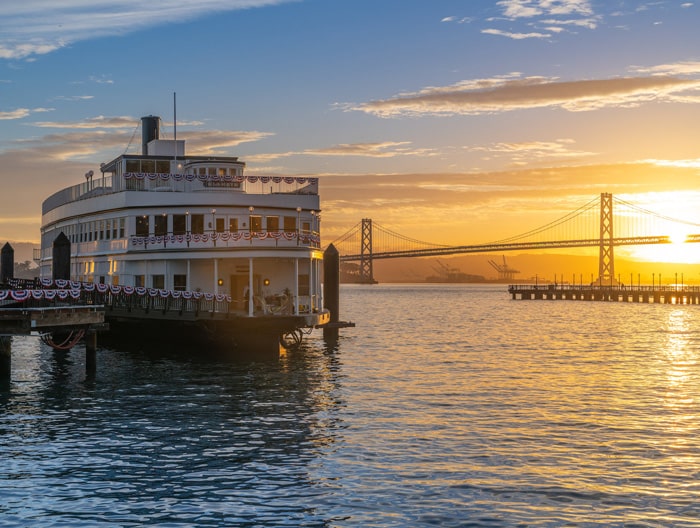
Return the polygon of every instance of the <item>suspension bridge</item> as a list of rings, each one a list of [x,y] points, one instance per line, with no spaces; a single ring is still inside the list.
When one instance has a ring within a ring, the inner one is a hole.
[[[665,216],[618,198],[609,193],[602,193],[566,215],[542,226],[511,237],[484,244],[460,245],[454,246],[422,241],[400,234],[377,224],[366,218],[333,242],[342,262],[359,262],[360,283],[374,283],[373,261],[379,259],[438,256],[543,249],[599,247],[599,276],[597,282],[608,284],[615,282],[614,259],[614,246],[665,244],[676,242],[671,233],[679,232],[679,226],[687,233],[700,228],[699,224]],[[700,234],[686,234],[683,242],[700,242]]]

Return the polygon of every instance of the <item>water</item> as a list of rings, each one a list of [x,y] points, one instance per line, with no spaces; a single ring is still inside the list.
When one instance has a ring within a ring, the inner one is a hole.
[[[319,331],[307,337],[303,347],[272,363],[239,363],[214,359],[192,352],[99,349],[96,377],[85,378],[82,345],[65,356],[57,356],[34,338],[14,339],[12,383],[0,396],[0,523],[4,526],[486,526],[700,526],[700,307],[564,301],[511,301],[503,286],[449,285],[343,286],[341,318],[357,322],[357,328],[343,330],[337,345],[325,344]]]

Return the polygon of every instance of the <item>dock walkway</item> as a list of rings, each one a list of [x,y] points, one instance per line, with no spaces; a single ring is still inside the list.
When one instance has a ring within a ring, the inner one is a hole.
[[[509,285],[508,291],[513,299],[528,300],[568,300],[622,302],[651,303],[678,304],[700,304],[700,287],[684,285],[650,286],[621,286],[577,285],[564,284],[550,285]]]

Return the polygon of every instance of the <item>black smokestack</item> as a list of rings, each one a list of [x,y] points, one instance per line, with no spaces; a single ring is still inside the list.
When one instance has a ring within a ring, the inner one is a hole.
[[[142,124],[142,155],[148,155],[148,143],[155,139],[159,139],[159,127],[160,117],[149,115],[141,118]]]

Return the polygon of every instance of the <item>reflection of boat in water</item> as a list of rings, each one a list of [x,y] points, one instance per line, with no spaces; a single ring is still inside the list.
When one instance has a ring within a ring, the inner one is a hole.
[[[463,283],[486,282],[486,280],[484,276],[464,273],[456,268],[451,268],[439,260],[437,260],[439,267],[433,267],[438,273],[438,275],[428,276],[425,280],[430,283]]]
[[[112,327],[126,322],[133,328],[140,324],[149,331],[181,332],[185,326],[191,334],[202,334],[237,342],[248,340],[252,334],[268,334],[277,337],[328,322],[328,313],[323,307],[321,282],[323,253],[320,248],[318,179],[314,178],[244,176],[245,163],[235,157],[208,155],[186,155],[184,140],[159,140],[159,117],[142,117],[143,142],[141,155],[124,154],[101,166],[101,176],[93,179],[93,171],[87,172],[85,183],[61,190],[44,200],[42,208],[40,275],[43,280],[68,280],[76,284],[108,286],[115,297],[129,295],[129,313],[108,310],[106,317]],[[216,300],[209,319],[203,317],[198,303],[196,315],[168,312],[178,299],[199,299],[204,295]],[[145,317],[136,318],[131,312],[137,301],[145,304],[144,298],[162,299],[163,313],[156,321],[152,300]],[[69,261],[57,267],[53,248],[59,238],[68,245]]]

